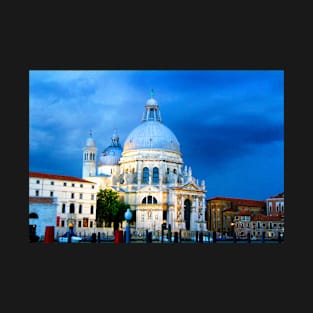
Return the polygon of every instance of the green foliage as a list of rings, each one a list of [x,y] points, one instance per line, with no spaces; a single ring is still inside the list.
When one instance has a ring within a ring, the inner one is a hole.
[[[125,219],[124,214],[129,207],[129,205],[119,201],[119,197],[117,192],[111,189],[100,189],[97,195],[97,205],[96,216],[97,226],[103,226],[103,223],[107,227],[111,227],[112,223],[116,225],[120,224]]]

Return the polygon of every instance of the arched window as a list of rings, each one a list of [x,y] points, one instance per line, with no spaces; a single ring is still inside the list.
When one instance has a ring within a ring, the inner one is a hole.
[[[184,216],[186,228],[186,230],[190,230],[190,225],[191,209],[191,201],[188,199],[187,198],[184,202]]]
[[[71,203],[70,206],[70,212],[68,213],[75,213],[75,207],[74,203]]]
[[[29,218],[38,218],[38,215],[35,213],[30,213],[29,216]]]
[[[154,110],[152,107],[149,112],[149,120],[153,120],[154,118]]]
[[[144,204],[148,203],[149,204],[157,204],[157,200],[156,198],[152,196],[148,196],[148,197],[143,198],[142,203]]]
[[[143,181],[141,182],[145,183],[148,183],[149,181],[149,169],[146,167],[144,167],[143,170]]]
[[[154,167],[153,170],[153,179],[152,177],[153,184],[158,184],[159,180],[159,169],[156,167]]]

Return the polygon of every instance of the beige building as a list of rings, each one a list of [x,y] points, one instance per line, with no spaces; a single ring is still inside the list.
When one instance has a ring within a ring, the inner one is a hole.
[[[270,197],[265,201],[222,197],[211,198],[207,200],[207,213],[208,229],[211,231],[215,231],[220,236],[231,236],[234,232],[237,239],[248,239],[248,235],[252,239],[282,239],[284,235],[284,202],[283,193],[276,196]]]
[[[206,230],[205,213],[205,184],[204,180],[199,184],[198,180],[193,177],[191,167],[184,166],[179,142],[175,135],[162,121],[159,106],[156,100],[152,96],[146,102],[141,123],[131,131],[125,140],[123,146],[119,143],[119,137],[116,131],[113,133],[111,145],[105,149],[97,158],[96,154],[98,150],[91,133],[87,140],[83,152],[83,161],[82,178],[97,184],[96,190],[110,188],[118,192],[121,200],[130,205],[131,209],[136,216],[136,230],[160,230],[164,222],[174,231],[183,230]]]
[[[234,219],[237,214],[242,210],[244,210],[250,214],[264,214],[266,211],[266,202],[257,200],[235,198],[225,197],[215,197],[207,200],[207,215],[208,229],[212,231],[223,233],[231,233],[233,230],[234,224]]]
[[[247,239],[249,235],[251,239],[277,239],[282,239],[284,232],[284,221],[281,217],[277,216],[268,216],[264,214],[258,214],[252,215],[249,211],[245,210],[241,210],[234,218],[234,228],[236,235],[237,239]]]

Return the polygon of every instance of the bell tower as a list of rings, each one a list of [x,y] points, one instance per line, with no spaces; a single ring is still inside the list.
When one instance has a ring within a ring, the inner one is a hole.
[[[90,132],[89,136],[86,141],[86,145],[83,149],[83,161],[82,178],[85,179],[91,176],[96,176],[96,159],[97,147],[96,147],[94,139],[93,140],[91,129]]]

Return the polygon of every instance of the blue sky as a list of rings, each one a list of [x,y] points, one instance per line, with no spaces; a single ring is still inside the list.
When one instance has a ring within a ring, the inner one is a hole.
[[[207,198],[218,196],[262,200],[284,191],[284,70],[30,70],[29,78],[29,170],[57,174],[82,177],[82,150],[91,129],[100,154],[110,144],[113,131],[117,129],[122,146],[128,134],[140,124],[144,107],[152,88],[158,102],[163,123],[172,130],[180,143],[184,165],[191,166],[194,178],[206,181]]]

